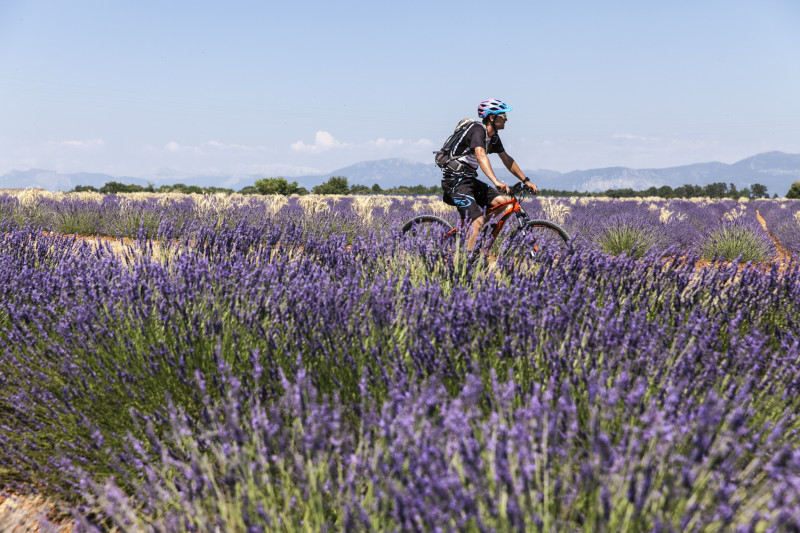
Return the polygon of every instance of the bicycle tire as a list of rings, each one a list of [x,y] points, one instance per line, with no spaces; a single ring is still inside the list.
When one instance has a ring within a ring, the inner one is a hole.
[[[559,224],[543,219],[528,220],[523,224],[513,230],[508,239],[504,255],[525,254],[535,259],[537,255],[541,255],[545,247],[549,253],[560,254],[571,252],[573,248],[570,236]]]
[[[424,225],[428,227],[433,227],[438,224],[446,228],[445,234],[453,230],[453,226],[445,220],[439,217],[432,215],[420,215],[408,221],[402,228],[401,232],[405,235],[407,234],[416,227],[420,227]]]
[[[420,215],[407,222],[402,228],[402,234],[407,243],[416,252],[428,256],[434,256],[451,254],[456,246],[455,230],[451,224],[445,220],[433,215]]]

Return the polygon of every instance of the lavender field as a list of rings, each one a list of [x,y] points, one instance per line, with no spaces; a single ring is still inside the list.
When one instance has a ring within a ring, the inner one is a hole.
[[[69,520],[78,531],[795,531],[800,525],[800,201],[533,199],[523,203],[531,216],[558,221],[575,239],[572,254],[541,254],[536,261],[447,254],[426,241],[401,239],[398,228],[416,214],[432,213],[456,223],[457,213],[435,198],[41,194],[28,191],[0,196],[0,487],[18,494],[36,490],[70,507]]]

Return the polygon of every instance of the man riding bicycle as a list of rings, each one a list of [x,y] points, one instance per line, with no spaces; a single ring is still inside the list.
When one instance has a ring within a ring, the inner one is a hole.
[[[463,223],[465,218],[471,222],[471,231],[467,244],[468,249],[472,250],[482,227],[489,220],[487,209],[510,200],[510,198],[499,193],[510,194],[510,187],[496,178],[487,154],[497,153],[508,170],[530,188],[533,194],[537,194],[537,187],[526,177],[512,157],[507,154],[497,133],[504,128],[507,120],[507,112],[512,110],[504,103],[496,99],[482,101],[478,108],[478,116],[482,119],[482,123],[476,122],[465,131],[453,149],[454,156],[459,156],[453,161],[459,164],[445,166],[443,170],[442,187],[445,193],[445,202],[449,199],[457,207]],[[496,188],[491,188],[478,178],[477,169],[480,168]]]

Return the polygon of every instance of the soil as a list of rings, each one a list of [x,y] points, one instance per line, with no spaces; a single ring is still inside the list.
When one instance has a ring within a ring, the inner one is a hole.
[[[0,530],[4,533],[21,533],[47,531],[70,532],[74,531],[74,525],[66,507],[46,499],[40,495],[22,495],[5,492],[0,492]],[[43,522],[48,527],[42,527]]]
[[[756,217],[758,221],[765,231],[774,242],[779,253],[779,256],[782,267],[785,269],[786,265],[791,261],[791,253],[786,248],[782,246],[778,239],[773,236],[769,231],[767,227],[765,220],[756,209]]]
[[[101,235],[60,234],[54,233],[44,233],[51,235],[57,235],[66,239],[70,239],[74,238],[78,241],[86,242],[96,247],[108,244],[116,255],[120,255],[125,251],[126,247],[133,245],[135,239],[127,238],[120,238]],[[152,240],[154,255],[158,256],[161,249],[159,241]]]

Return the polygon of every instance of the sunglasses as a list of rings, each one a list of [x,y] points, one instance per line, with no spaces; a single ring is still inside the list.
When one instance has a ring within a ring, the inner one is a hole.
[[[507,120],[507,118],[506,114],[497,114],[496,116],[499,118],[504,119],[502,120]]]

